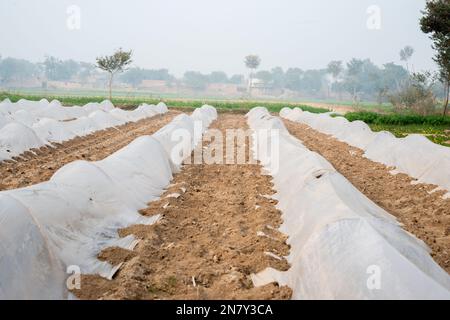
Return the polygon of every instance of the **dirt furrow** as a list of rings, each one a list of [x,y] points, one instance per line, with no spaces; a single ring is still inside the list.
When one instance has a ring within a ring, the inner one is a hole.
[[[275,282],[259,288],[253,287],[250,275],[269,266],[281,270],[286,270],[290,267],[284,258],[289,252],[289,246],[285,243],[286,237],[276,230],[281,223],[280,213],[275,207],[276,202],[266,196],[273,194],[271,178],[261,174],[260,164],[185,164],[180,173],[176,174],[172,183],[160,200],[151,203],[141,213],[148,216],[161,214],[160,220],[152,226],[136,225],[119,231],[120,236],[133,234],[142,240],[133,251],[110,247],[99,254],[99,258],[114,264],[124,263],[112,281],[93,275],[82,275],[81,290],[73,291],[79,298],[86,299],[286,299],[291,297],[291,290],[287,287],[280,287]],[[224,133],[226,129],[239,128],[246,128],[246,121],[243,115],[222,114],[212,127]],[[248,140],[246,146],[248,151]]]
[[[157,116],[96,132],[86,136],[78,137],[62,143],[55,143],[53,148],[46,146],[26,152],[20,156],[13,159],[0,162],[0,191],[17,188],[24,187],[49,180],[52,175],[60,168],[66,164],[76,160],[81,160],[96,161],[104,158],[125,146],[141,135],[150,135],[171,121],[178,111],[170,111],[166,114]]]
[[[322,155],[343,175],[357,188],[369,198],[397,218],[403,224],[405,229],[424,241],[432,250],[431,254],[436,262],[449,273],[450,271],[450,199],[442,199],[443,191],[431,192],[438,186],[423,184],[410,184],[415,180],[405,174],[398,174],[394,175],[390,174],[391,169],[382,164],[370,160],[364,157],[362,150],[351,146],[328,135],[319,132],[306,125],[284,120],[286,126],[290,133],[302,141],[307,148]]]

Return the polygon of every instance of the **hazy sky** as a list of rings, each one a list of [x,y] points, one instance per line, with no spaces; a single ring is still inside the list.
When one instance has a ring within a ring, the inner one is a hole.
[[[407,44],[413,46],[416,51],[411,61],[416,70],[435,69],[430,39],[420,31],[419,21],[425,0],[254,0],[63,0],[0,0],[0,53],[3,57],[10,56],[39,62],[46,55],[93,62],[96,56],[108,53],[119,47],[134,50],[134,65],[149,68],[167,68],[173,73],[179,75],[188,70],[198,70],[204,72],[223,70],[229,74],[245,72],[243,57],[251,53],[259,54],[262,60],[261,69],[276,67],[322,68],[332,59],[348,61],[351,57],[370,58],[376,63],[399,62],[398,51]],[[78,20],[77,7],[80,13]]]

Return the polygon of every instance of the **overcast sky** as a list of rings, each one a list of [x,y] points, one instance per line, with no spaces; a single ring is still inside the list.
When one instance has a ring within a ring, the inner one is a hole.
[[[62,58],[94,62],[96,56],[109,53],[119,47],[134,50],[134,65],[149,68],[167,68],[177,76],[188,70],[196,70],[204,72],[223,70],[229,74],[245,72],[243,57],[251,53],[259,54],[262,60],[261,69],[276,67],[322,68],[331,60],[348,60],[353,57],[370,58],[377,64],[399,61],[399,50],[406,45],[412,45],[416,51],[411,61],[416,70],[435,69],[430,39],[420,31],[419,19],[426,0],[269,0],[68,0],[0,0],[0,54],[4,57],[10,56],[39,62],[46,55],[52,55]]]

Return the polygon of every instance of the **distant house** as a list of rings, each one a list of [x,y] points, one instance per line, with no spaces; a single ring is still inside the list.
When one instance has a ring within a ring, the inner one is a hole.
[[[271,88],[272,86],[264,81],[260,79],[254,78],[252,79],[250,84],[252,89],[255,88],[263,89],[266,88]]]
[[[282,94],[283,94],[284,90],[280,89],[274,88],[272,83],[270,82],[265,82],[264,80],[256,78],[252,78],[250,85],[252,90],[252,94],[256,96],[278,96]]]

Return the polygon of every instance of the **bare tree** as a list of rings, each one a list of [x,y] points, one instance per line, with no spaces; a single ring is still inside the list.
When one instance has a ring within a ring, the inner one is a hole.
[[[109,56],[97,57],[96,62],[98,68],[105,71],[109,73],[109,98],[112,102],[112,84],[114,75],[121,72],[125,71],[127,66],[132,63],[131,57],[132,55],[132,51],[124,51],[120,47],[113,55]]]
[[[259,66],[261,62],[261,61],[260,57],[257,55],[249,55],[245,57],[244,62],[246,66],[246,67],[250,69],[249,82],[249,93],[251,96],[252,81],[254,69],[255,71]]]

